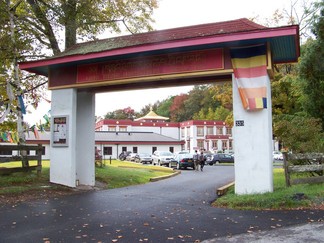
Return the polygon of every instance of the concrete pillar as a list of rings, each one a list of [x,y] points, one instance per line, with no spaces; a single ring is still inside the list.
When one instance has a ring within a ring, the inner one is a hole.
[[[51,115],[52,119],[51,138],[51,144],[50,151],[51,155],[50,166],[50,182],[65,185],[71,187],[76,187],[76,127],[77,91],[74,89],[62,89],[60,90],[53,90],[52,92]],[[67,116],[67,144],[63,146],[53,146],[53,118],[61,116]]]
[[[71,187],[76,187],[78,183],[93,186],[95,183],[94,157],[95,135],[94,129],[95,117],[95,103],[94,94],[83,92],[78,93],[76,89],[62,89],[52,91],[52,104],[51,111],[52,121],[51,154],[50,177],[51,182],[64,185]],[[67,143],[64,145],[57,145],[53,143],[53,119],[56,117],[64,117],[67,116]]]
[[[244,109],[238,92],[238,88],[233,74],[232,80],[233,88],[233,106],[234,124],[233,135],[235,159],[235,194],[249,194],[271,192],[273,191],[273,176],[272,153],[272,122],[271,99],[271,89],[269,77],[267,75],[267,109],[263,109],[258,111],[248,111]]]
[[[76,180],[78,180],[80,184],[94,186],[95,184],[95,95],[91,93],[85,92],[79,92],[77,95],[77,112],[76,135],[77,139],[76,150],[77,151],[76,158]]]

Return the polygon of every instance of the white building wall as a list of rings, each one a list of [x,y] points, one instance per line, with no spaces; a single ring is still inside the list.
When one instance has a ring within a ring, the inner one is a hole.
[[[149,132],[147,131],[155,133],[160,134],[161,130],[160,127],[153,127],[149,126],[151,127],[143,126],[132,126],[130,131]]]
[[[181,150],[181,145],[160,145],[154,144],[148,145],[128,144],[126,145],[96,145],[96,146],[100,151],[101,149],[101,154],[103,157],[103,159],[105,159],[109,160],[111,156],[111,159],[117,159],[119,154],[122,152],[122,147],[127,147],[127,151],[132,151],[133,149],[133,147],[137,147],[138,154],[139,153],[147,153],[152,154],[153,147],[156,147],[157,149],[158,150],[169,151],[169,148],[172,147],[174,148],[174,152],[182,151]],[[105,147],[112,147],[112,155],[104,155],[103,152]]]
[[[180,140],[180,129],[176,127],[162,127],[161,131],[161,135],[162,135],[176,139]]]

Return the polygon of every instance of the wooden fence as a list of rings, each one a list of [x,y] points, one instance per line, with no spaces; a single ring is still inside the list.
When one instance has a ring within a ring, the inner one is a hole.
[[[40,175],[42,167],[42,145],[41,144],[37,145],[0,145],[0,153],[1,151],[0,160],[0,164],[3,163],[22,161],[22,166],[20,167],[8,168],[1,167],[0,170],[0,175],[10,174],[16,172],[21,172],[21,171],[25,172],[33,170],[37,170],[37,174]],[[37,165],[32,166],[28,165],[30,160],[37,160]],[[31,151],[36,151],[35,155],[29,155]],[[15,151],[17,152],[17,155],[12,155],[14,150]],[[10,153],[11,155],[8,154]]]
[[[293,154],[283,153],[284,161],[284,165],[286,185],[288,187],[294,184],[306,184],[319,183],[324,182],[324,154],[319,153],[301,154]],[[290,178],[293,173],[304,173],[307,172],[308,177],[300,177],[293,179]]]

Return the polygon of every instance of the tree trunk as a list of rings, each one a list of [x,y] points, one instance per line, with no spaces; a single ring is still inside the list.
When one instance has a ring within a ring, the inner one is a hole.
[[[27,0],[28,3],[31,7],[34,13],[38,20],[43,25],[44,29],[44,33],[47,37],[50,43],[50,46],[52,50],[54,55],[59,53],[61,52],[56,38],[52,27],[47,19],[45,14],[41,9],[37,0]]]
[[[67,3],[63,5],[63,9],[65,17],[65,49],[67,49],[76,44],[77,28],[77,21],[76,17],[77,13],[77,9],[76,4],[77,6],[77,1],[75,0],[68,0]]]

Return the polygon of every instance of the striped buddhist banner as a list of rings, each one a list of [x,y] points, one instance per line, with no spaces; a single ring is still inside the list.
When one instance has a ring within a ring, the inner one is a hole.
[[[267,61],[266,52],[267,50],[266,45],[256,45],[258,46],[253,46],[236,48],[232,48],[230,51],[235,80],[236,81],[239,93],[244,109],[252,111],[267,108]]]

